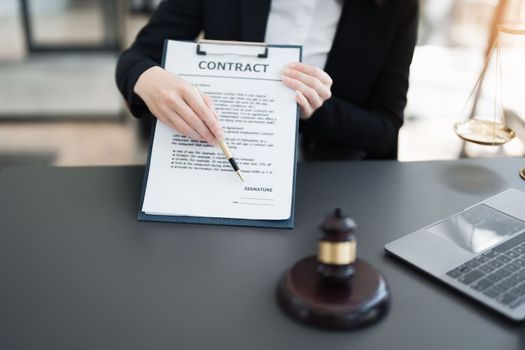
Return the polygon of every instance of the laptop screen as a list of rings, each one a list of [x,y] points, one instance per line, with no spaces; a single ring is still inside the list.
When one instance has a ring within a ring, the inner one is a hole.
[[[525,222],[503,213],[493,208],[483,204],[479,204],[425,229],[431,232],[454,243],[465,250],[475,253],[482,251],[505,239],[509,236],[525,230]]]

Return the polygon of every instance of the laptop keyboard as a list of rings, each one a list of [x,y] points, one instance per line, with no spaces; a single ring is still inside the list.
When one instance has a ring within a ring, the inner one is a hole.
[[[512,309],[516,308],[525,302],[525,231],[515,237],[502,243],[447,272],[447,275],[470,287],[470,288],[487,296]]]

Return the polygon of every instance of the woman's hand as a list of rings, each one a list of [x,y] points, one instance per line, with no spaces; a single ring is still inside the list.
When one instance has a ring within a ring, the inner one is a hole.
[[[325,101],[331,97],[331,90],[332,80],[328,74],[319,68],[309,65],[301,63],[290,63],[287,68],[283,71],[283,83],[288,87],[296,91],[296,100],[301,108],[301,119],[309,119],[312,115]]]
[[[216,117],[211,100],[208,96],[202,94],[185,80],[176,75],[166,71],[160,67],[152,67],[142,73],[134,86],[134,92],[140,96],[154,116],[162,122],[175,129],[182,134],[195,140],[204,140],[213,145],[216,145],[215,138],[223,138],[223,132]]]

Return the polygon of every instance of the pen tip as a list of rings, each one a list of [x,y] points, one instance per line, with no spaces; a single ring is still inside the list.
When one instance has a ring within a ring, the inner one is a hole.
[[[239,177],[240,178],[243,183],[244,181],[244,180],[240,173],[240,171],[238,171],[236,172]]]

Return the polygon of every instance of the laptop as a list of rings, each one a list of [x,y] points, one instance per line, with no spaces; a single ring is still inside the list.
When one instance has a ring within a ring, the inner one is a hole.
[[[515,189],[509,189],[440,221],[436,222],[392,242],[384,246],[387,252],[420,269],[498,312],[516,321],[525,320],[525,192]]]

